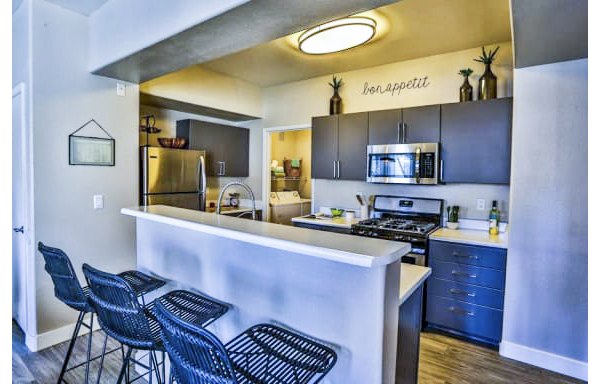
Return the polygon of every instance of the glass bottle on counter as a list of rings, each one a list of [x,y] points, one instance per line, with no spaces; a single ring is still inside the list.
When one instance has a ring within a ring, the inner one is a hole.
[[[500,212],[497,207],[497,202],[495,199],[492,203],[492,208],[489,215],[489,234],[492,235],[498,235],[499,231],[499,224]]]

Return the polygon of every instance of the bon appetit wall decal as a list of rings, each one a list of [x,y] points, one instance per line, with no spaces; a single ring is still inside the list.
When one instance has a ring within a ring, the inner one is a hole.
[[[364,82],[364,87],[361,95],[380,95],[399,96],[403,90],[414,89],[422,89],[427,87],[431,84],[428,80],[428,76],[424,76],[422,77],[416,77],[412,79],[406,81],[396,82],[390,82],[386,84],[372,84],[368,82]]]

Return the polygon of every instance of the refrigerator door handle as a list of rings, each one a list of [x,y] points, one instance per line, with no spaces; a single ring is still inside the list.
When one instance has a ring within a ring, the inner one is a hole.
[[[199,209],[201,211],[206,211],[206,169],[204,156],[200,156],[198,163],[198,192],[200,200],[200,204]]]

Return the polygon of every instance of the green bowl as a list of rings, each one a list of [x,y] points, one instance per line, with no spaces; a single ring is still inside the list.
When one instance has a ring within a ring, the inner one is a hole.
[[[330,208],[330,211],[333,217],[338,217],[342,215],[345,211],[344,209],[334,208]]]

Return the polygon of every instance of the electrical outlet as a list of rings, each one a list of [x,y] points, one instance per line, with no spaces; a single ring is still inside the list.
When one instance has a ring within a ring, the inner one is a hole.
[[[126,94],[126,88],[124,83],[119,83],[118,81],[116,85],[117,89],[117,95],[120,96],[125,96]]]
[[[94,195],[93,198],[93,208],[96,210],[105,208],[104,207],[103,195]]]
[[[485,203],[486,203],[485,199],[478,199],[476,200],[477,204],[477,210],[485,210]]]

